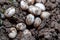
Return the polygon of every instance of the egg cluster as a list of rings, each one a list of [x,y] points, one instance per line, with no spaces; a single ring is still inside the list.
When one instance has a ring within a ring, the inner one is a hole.
[[[23,10],[27,10],[30,14],[29,13],[26,17],[26,23],[27,25],[31,25],[34,24],[34,26],[39,26],[41,23],[41,18],[44,19],[45,19],[49,18],[50,14],[49,12],[45,11],[46,9],[44,3],[46,3],[46,0],[21,0],[20,5],[20,6],[22,9]],[[39,17],[34,17],[36,16],[41,16]]]
[[[10,28],[10,30],[11,32],[7,35],[11,38],[15,38],[17,34],[17,30],[19,30],[23,31],[23,34],[26,35],[31,35],[31,32],[27,29],[25,28],[27,27],[26,24],[29,25],[32,25],[33,23],[34,27],[39,27],[41,23],[42,19],[46,19],[49,18],[50,14],[49,12],[45,11],[46,9],[44,3],[47,1],[43,0],[21,0],[20,5],[21,9],[24,10],[29,11],[27,12],[31,13],[26,16],[26,21],[25,19],[26,25],[25,23],[18,23],[16,26],[16,28]],[[16,9],[13,7],[8,8],[5,12],[5,16],[8,17],[12,17],[15,13]]]

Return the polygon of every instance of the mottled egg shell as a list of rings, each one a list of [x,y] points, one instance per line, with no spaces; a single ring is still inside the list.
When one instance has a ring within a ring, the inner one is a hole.
[[[41,3],[36,3],[35,6],[40,8],[42,10],[46,10],[45,5]]]
[[[26,18],[26,24],[29,25],[33,24],[34,20],[34,15],[30,14],[28,14]]]

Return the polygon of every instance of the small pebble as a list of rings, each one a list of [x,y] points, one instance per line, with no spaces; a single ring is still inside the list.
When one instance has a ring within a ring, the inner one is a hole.
[[[49,39],[53,38],[52,37],[52,34],[47,32],[46,32],[44,36],[44,38]]]

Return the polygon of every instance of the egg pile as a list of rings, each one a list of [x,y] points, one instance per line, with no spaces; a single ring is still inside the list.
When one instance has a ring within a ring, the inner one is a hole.
[[[35,26],[39,26],[41,22],[41,18],[44,19],[45,19],[49,18],[50,14],[49,12],[45,11],[46,9],[44,3],[46,3],[46,0],[21,0],[20,5],[20,6],[22,9],[23,10],[27,10],[30,14],[29,13],[26,17],[26,24],[29,25],[35,24],[33,25]],[[39,16],[41,17],[36,17],[35,19],[35,16]]]
[[[42,19],[46,19],[49,18],[50,14],[49,12],[45,11],[46,9],[44,3],[46,3],[46,0],[21,0],[20,2],[20,6],[22,10],[25,10],[29,12],[29,13],[26,17],[26,21],[25,19],[26,25],[25,23],[18,23],[16,26],[16,28],[10,28],[10,30],[11,32],[7,35],[11,38],[15,38],[17,34],[17,30],[19,30],[23,31],[23,34],[26,35],[31,35],[31,32],[27,29],[25,28],[27,27],[26,24],[29,25],[32,25],[33,23],[34,27],[39,27],[41,23]],[[7,9],[4,14],[5,14],[6,17],[12,17],[15,13],[16,9],[13,7],[11,7]]]

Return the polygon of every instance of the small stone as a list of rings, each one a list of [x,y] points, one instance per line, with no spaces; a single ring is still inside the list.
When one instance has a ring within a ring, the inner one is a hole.
[[[59,19],[60,19],[60,15],[57,15]]]
[[[58,33],[58,39],[60,39],[60,33]]]
[[[5,19],[3,22],[4,26],[8,28],[12,26],[12,24],[8,21],[10,20]]]
[[[22,37],[21,40],[37,40],[32,36],[30,36],[26,35]]]
[[[44,38],[49,39],[53,38],[52,37],[51,33],[46,32],[44,36]]]

